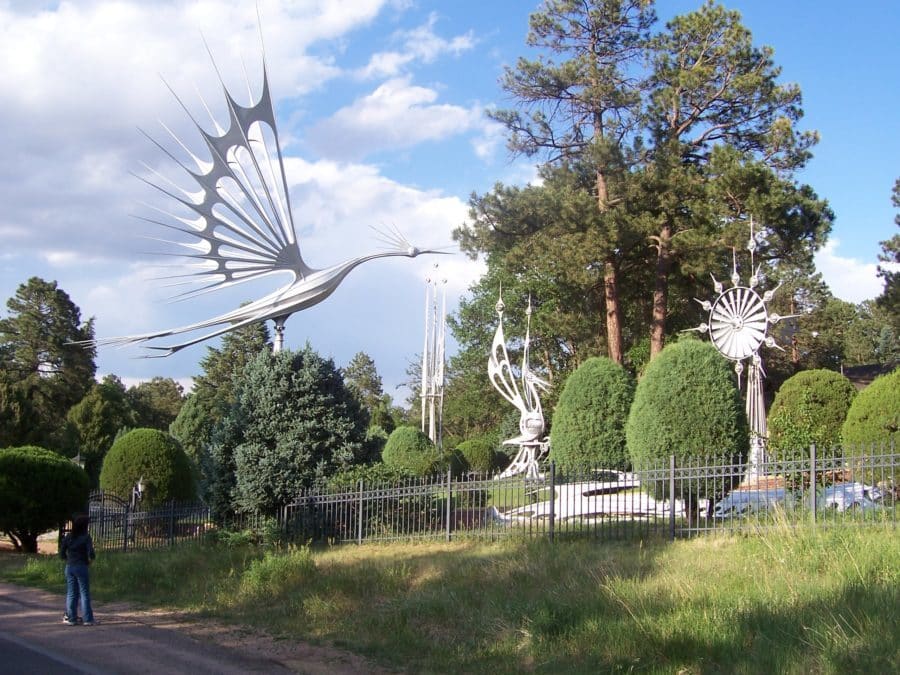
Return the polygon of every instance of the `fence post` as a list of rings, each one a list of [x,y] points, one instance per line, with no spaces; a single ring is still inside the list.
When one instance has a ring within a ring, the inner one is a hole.
[[[452,467],[448,465],[447,474],[447,486],[446,509],[446,541],[451,541],[452,531],[452,523],[451,519],[452,511]]]
[[[175,535],[175,499],[170,500],[168,536],[169,544],[171,547],[174,543]]]
[[[551,543],[554,541],[555,529],[555,477],[555,461],[551,461],[550,466],[550,501],[549,524],[549,539]]]
[[[817,520],[817,456],[815,442],[810,445],[810,496],[811,521],[814,526]]]
[[[675,455],[671,453],[669,460],[669,528],[670,539],[674,542],[676,533],[675,528],[676,491],[675,484],[675,476],[676,464]]]
[[[357,541],[357,543],[361,545],[363,536],[363,512],[364,508],[363,491],[363,481],[361,478],[358,483],[359,496],[358,505]]]
[[[130,505],[126,503],[125,508],[124,516],[123,535],[123,552],[127,552],[128,534],[128,527],[130,520]]]

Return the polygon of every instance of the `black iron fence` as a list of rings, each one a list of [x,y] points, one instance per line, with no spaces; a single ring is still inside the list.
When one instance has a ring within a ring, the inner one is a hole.
[[[119,550],[147,549],[169,546],[175,543],[198,538],[211,526],[209,510],[206,505],[192,502],[188,503],[172,501],[154,508],[142,508],[139,503],[130,503],[113,496],[96,490],[90,496],[88,510],[90,518],[90,530],[96,549]]]
[[[465,538],[495,541],[511,537],[634,539],[690,537],[705,533],[759,530],[774,527],[806,527],[838,523],[887,523],[895,527],[900,486],[900,455],[884,448],[863,451],[835,448],[825,451],[812,447],[801,459],[767,462],[752,472],[746,464],[697,461],[678,464],[673,456],[662,465],[628,472],[599,469],[560,470],[551,462],[535,481],[521,476],[503,479],[479,475],[455,476],[448,474],[388,483],[358,482],[354,488],[317,488],[306,490],[271,518],[243,514],[227,525],[232,528],[268,529],[269,534],[291,542],[363,543],[402,540],[448,540]],[[126,549],[159,546],[197,537],[212,526],[207,506],[173,503],[147,512],[98,494],[92,502],[92,531],[99,546]]]

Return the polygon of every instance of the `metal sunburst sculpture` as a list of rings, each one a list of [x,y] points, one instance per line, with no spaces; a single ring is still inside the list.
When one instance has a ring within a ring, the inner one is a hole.
[[[202,159],[163,124],[170,136],[191,158],[195,166],[187,166],[158,141],[144,134],[191,178],[200,192],[189,192],[145,165],[156,180],[141,179],[175,201],[189,217],[161,210],[162,219],[141,218],[149,222],[175,231],[188,241],[160,241],[178,247],[179,252],[170,254],[194,260],[194,270],[168,278],[185,280],[178,284],[204,284],[177,297],[188,298],[281,272],[289,276],[289,281],[276,291],[229,312],[188,325],[143,334],[97,339],[94,346],[138,344],[209,328],[215,330],[175,344],[142,346],[163,352],[154,356],[167,356],[189,346],[257,321],[274,320],[276,332],[275,351],[282,348],[284,323],[291,314],[313,306],[330,296],[350,271],[369,260],[392,256],[415,257],[422,254],[446,252],[420,249],[410,244],[396,228],[387,233],[378,232],[387,248],[321,269],[310,267],[303,258],[297,242],[287,182],[266,69],[263,62],[262,93],[249,107],[239,104],[221,81],[230,117],[224,129],[210,113],[215,132],[205,131],[174,91],[173,95],[194,123],[208,150],[209,159]]]
[[[766,461],[766,447],[767,431],[762,381],[765,376],[762,360],[758,352],[762,345],[783,350],[767,332],[769,326],[798,315],[781,316],[775,312],[770,313],[766,307],[781,284],[761,295],[755,289],[759,285],[761,265],[754,270],[753,256],[762,238],[761,231],[754,234],[752,218],[750,224],[750,238],[747,246],[751,260],[751,275],[746,286],[741,285],[738,272],[736,251],[733,251],[733,270],[731,276],[732,287],[727,289],[712,276],[717,297],[713,302],[694,298],[709,314],[708,323],[701,323],[697,328],[687,329],[709,334],[713,345],[724,356],[735,363],[739,387],[745,359],[749,359],[747,378],[746,410],[750,428],[751,441],[749,464],[751,476],[758,475],[760,468]]]

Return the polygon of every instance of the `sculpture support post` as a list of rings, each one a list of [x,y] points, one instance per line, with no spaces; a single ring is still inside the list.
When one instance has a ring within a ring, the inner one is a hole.
[[[755,354],[748,371],[746,409],[750,430],[749,475],[754,476],[762,475],[761,467],[767,463],[766,450],[767,427],[762,382],[764,374],[760,357]]]
[[[437,280],[429,278],[426,281],[424,343],[423,347],[421,393],[421,428],[438,448],[442,448],[442,420],[444,385],[445,339],[446,291],[444,286],[439,310],[438,299]],[[445,278],[441,284],[447,284]]]
[[[284,331],[285,323],[288,317],[286,316],[282,316],[274,318],[275,326],[275,336],[273,342],[273,353],[278,353],[282,351],[284,343]]]

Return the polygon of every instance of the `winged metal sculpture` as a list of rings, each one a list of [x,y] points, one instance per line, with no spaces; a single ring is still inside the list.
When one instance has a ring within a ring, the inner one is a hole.
[[[530,296],[526,312],[527,322],[521,369],[521,390],[511,368],[503,328],[503,314],[505,307],[501,293],[496,306],[499,319],[488,362],[488,373],[491,383],[504,398],[515,406],[520,413],[519,436],[503,441],[504,445],[519,445],[519,451],[509,466],[498,478],[524,473],[530,478],[538,478],[538,461],[548,447],[548,440],[544,438],[545,424],[538,390],[548,391],[550,385],[531,370],[529,365],[530,325],[532,310]]]
[[[142,219],[177,232],[177,241],[158,240],[177,247],[175,255],[194,261],[189,272],[171,277],[178,284],[200,284],[178,296],[186,298],[275,274],[288,274],[289,281],[276,291],[229,312],[180,327],[135,335],[97,339],[93,344],[100,346],[138,344],[206,329],[213,331],[173,344],[144,346],[166,356],[189,346],[257,321],[274,320],[276,329],[275,350],[282,348],[284,323],[290,315],[321,302],[331,295],[351,270],[370,260],[392,256],[416,257],[421,254],[444,252],[420,249],[410,244],[398,230],[381,234],[385,249],[319,269],[308,266],[297,243],[288,187],[265,66],[260,97],[248,107],[238,103],[222,82],[229,118],[224,129],[210,113],[215,132],[208,132],[199,124],[173,90],[173,94],[193,122],[204,141],[210,158],[204,159],[195,154],[166,127],[173,140],[191,157],[194,167],[186,165],[158,141],[144,134],[195,181],[194,193],[187,191],[145,165],[155,180],[141,179],[173,200],[180,213],[160,211],[162,217]]]

